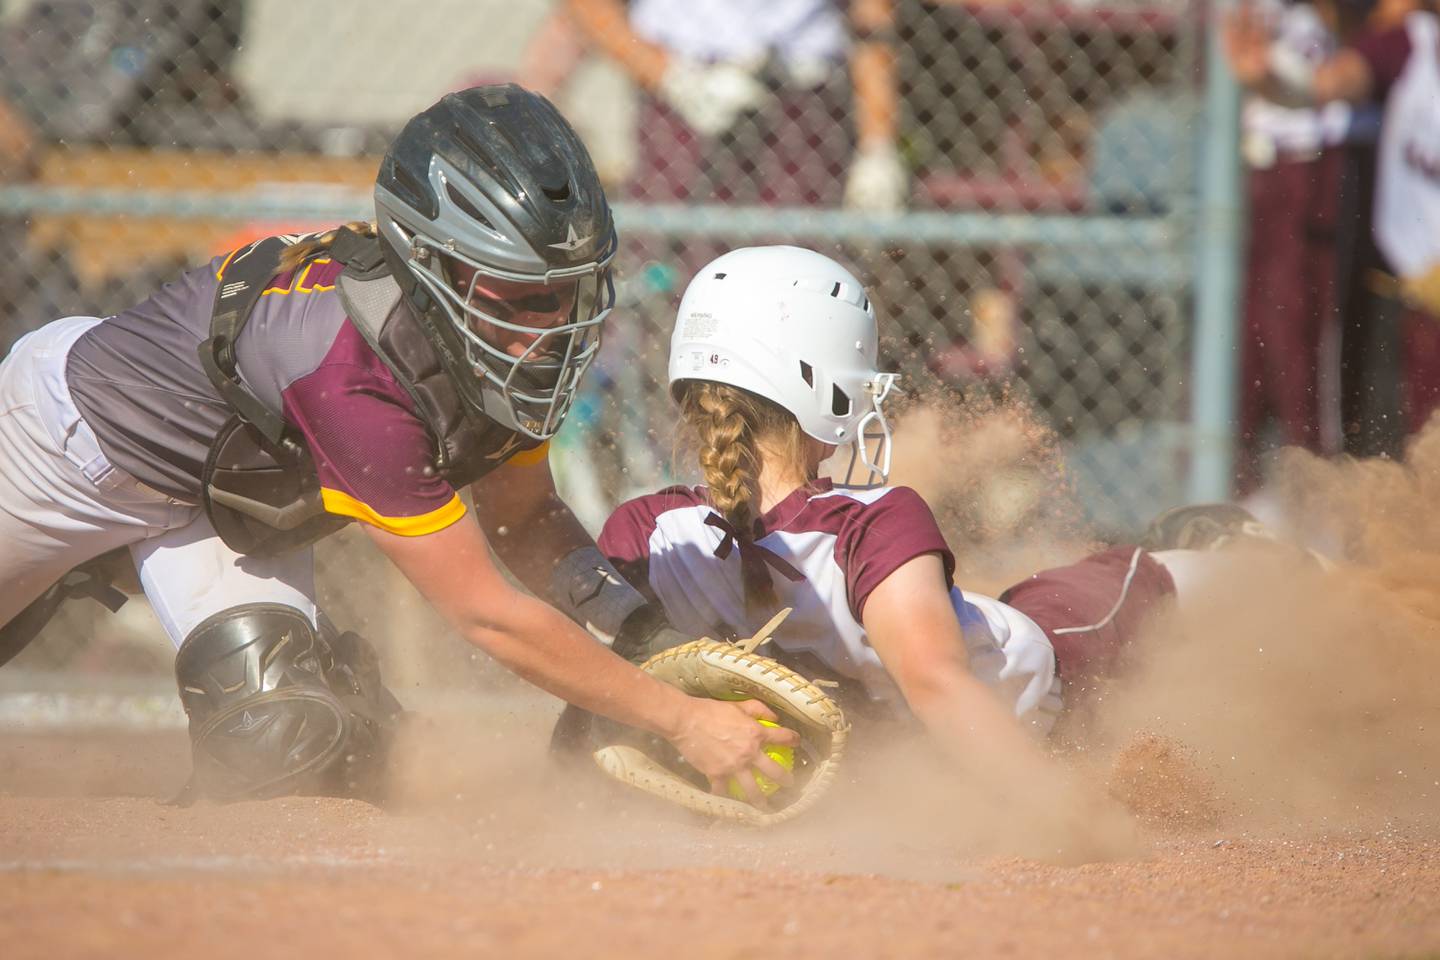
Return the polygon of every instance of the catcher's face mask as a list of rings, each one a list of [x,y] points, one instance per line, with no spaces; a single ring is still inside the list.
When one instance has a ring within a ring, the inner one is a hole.
[[[408,274],[400,284],[457,392],[471,410],[523,435],[544,440],[557,431],[574,400],[583,373],[598,351],[601,325],[614,300],[609,268],[618,242],[603,187],[580,138],[548,100],[512,84],[482,86],[449,94],[408,122],[388,148],[377,175],[375,194],[377,228],[396,266]]]
[[[457,252],[435,248],[430,255],[411,261],[411,268],[437,299],[464,343],[466,358],[476,377],[494,386],[516,413],[521,430],[537,437],[548,437],[558,428],[576,394],[580,380],[599,350],[601,326],[614,304],[614,289],[607,263],[537,275],[510,274],[490,268]]]

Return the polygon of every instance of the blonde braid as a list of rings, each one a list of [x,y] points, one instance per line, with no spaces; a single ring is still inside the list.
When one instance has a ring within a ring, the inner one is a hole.
[[[699,460],[711,502],[742,538],[750,539],[754,515],[753,502],[757,494],[759,459],[755,446],[754,425],[746,410],[748,405],[733,387],[710,382],[699,382],[684,394],[684,413],[695,431],[699,442]]]

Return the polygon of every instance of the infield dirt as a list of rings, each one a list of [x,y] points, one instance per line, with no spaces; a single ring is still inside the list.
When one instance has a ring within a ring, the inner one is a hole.
[[[0,935],[10,958],[96,957],[415,956],[496,955],[523,957],[969,956],[1180,957],[1420,956],[1440,946],[1440,834],[1424,823],[1328,829],[1323,826],[1256,829],[1234,819],[1143,828],[1134,851],[1117,860],[1072,866],[985,852],[992,841],[961,816],[928,832],[901,808],[887,821],[838,797],[826,816],[763,833],[694,824],[585,798],[539,766],[488,748],[490,762],[456,759],[446,779],[388,812],[356,801],[302,798],[178,809],[154,798],[184,777],[181,737],[7,738],[0,749],[5,776],[25,775],[25,795],[0,796]],[[44,776],[39,753],[106,774],[83,784]],[[518,748],[528,735],[507,728],[503,741]]]
[[[1300,552],[1259,546],[1227,552],[1182,608],[1157,622],[1093,710],[1074,718],[1063,742],[1062,762],[1125,813],[1121,829],[1035,796],[1001,796],[943,766],[926,747],[872,735],[824,805],[802,820],[763,832],[697,823],[553,768],[543,747],[556,702],[503,683],[430,704],[422,672],[391,662],[420,718],[402,752],[393,799],[385,810],[354,801],[306,798],[187,808],[164,806],[186,777],[184,732],[0,731],[0,948],[5,958],[74,956],[239,957],[333,954],[350,958],[487,954],[526,957],[964,956],[969,957],[1415,957],[1440,954],[1440,462],[1440,428],[1413,446],[1408,463],[1325,464],[1296,454],[1283,463],[1277,494],[1295,537],[1337,545],[1349,562],[1329,573]],[[908,478],[939,505],[965,575],[993,590],[1029,566],[1067,559],[1090,545],[1063,498],[983,489],[987,450],[1025,486],[1064,480],[1045,438],[1009,409],[969,421],[913,420],[909,429],[971,431],[929,445],[929,466]],[[975,526],[974,517],[1008,517],[1009,531]],[[1006,507],[964,513],[977,497]],[[1022,552],[994,546],[1026,540]]]

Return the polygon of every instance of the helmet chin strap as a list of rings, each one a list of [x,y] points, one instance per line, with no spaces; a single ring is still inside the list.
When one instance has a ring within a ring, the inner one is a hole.
[[[865,385],[865,390],[871,401],[871,408],[856,425],[854,439],[851,445],[851,454],[843,481],[835,485],[842,489],[873,489],[885,485],[888,480],[891,464],[892,440],[891,431],[882,407],[884,401],[894,387],[898,374],[879,374]],[[855,477],[858,467],[863,467],[867,475],[865,482],[857,484]],[[867,442],[876,441],[875,453],[872,458]]]

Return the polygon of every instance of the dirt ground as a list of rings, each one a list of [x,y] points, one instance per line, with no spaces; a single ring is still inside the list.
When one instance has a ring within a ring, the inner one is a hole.
[[[164,805],[186,776],[184,733],[6,735],[0,744],[0,938],[7,958],[94,956],[195,957],[313,956],[321,950],[346,958],[481,955],[528,957],[967,956],[1158,957],[1415,957],[1440,953],[1440,830],[1423,820],[1334,829],[1265,823],[1222,810],[1182,816],[1165,773],[1132,808],[1151,815],[1124,856],[1066,867],[1045,854],[1026,859],[988,852],[984,824],[919,827],[903,804],[891,823],[877,816],[887,799],[847,797],[846,785],[814,818],[765,832],[705,825],[614,802],[540,760],[538,723],[510,719],[468,732],[472,757],[440,750],[422,759],[436,774],[384,810],[356,801],[308,798],[185,808]],[[1136,754],[1145,762],[1111,774],[1122,790],[1135,790],[1158,756],[1150,743]]]
[[[770,831],[701,823],[554,768],[543,745],[557,703],[511,681],[430,627],[392,590],[382,612],[349,606],[365,631],[391,639],[386,677],[419,719],[402,748],[386,806],[314,797],[184,808],[167,805],[188,774],[187,744],[167,668],[132,687],[116,676],[145,662],[108,659],[98,627],[53,679],[0,673],[0,957],[309,957],[459,956],[664,958],[821,957],[1440,957],[1440,552],[1440,425],[1414,445],[1409,464],[1291,459],[1284,472],[1298,516],[1325,519],[1319,534],[1345,546],[1347,564],[1332,572],[1296,551],[1236,548],[1130,651],[1111,685],[1088,692],[1094,717],[1068,734],[1062,763],[1104,806],[1075,809],[1048,792],[949,769],[929,751],[871,732],[816,810]],[[1068,517],[1044,498],[1013,503],[1026,542],[1059,542]],[[965,586],[986,582],[979,559],[1004,541],[959,520],[945,521],[966,565]],[[965,506],[980,497],[941,456],[931,502]],[[84,677],[94,684],[88,700],[53,700]],[[974,456],[975,444],[926,447]],[[1002,550],[996,570],[1022,561]],[[1064,558],[1027,555],[1030,567]]]

